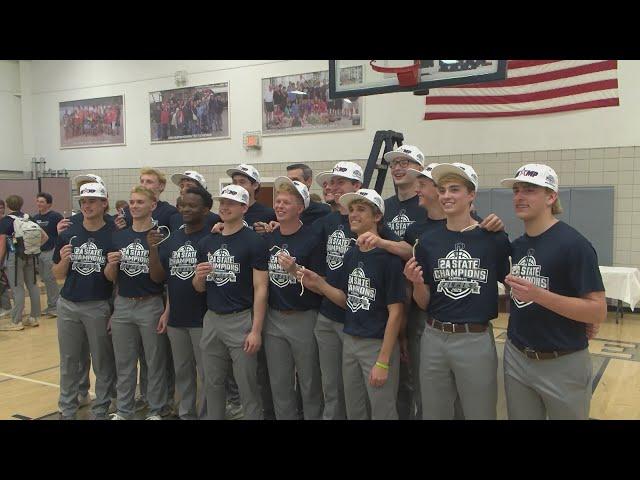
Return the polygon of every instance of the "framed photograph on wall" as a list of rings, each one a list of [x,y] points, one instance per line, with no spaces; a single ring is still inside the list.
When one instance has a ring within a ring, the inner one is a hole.
[[[329,98],[329,70],[309,73],[289,75],[262,79],[262,127],[263,135],[280,135],[360,129],[364,129],[363,114],[363,99],[359,97],[333,99]],[[362,72],[354,71],[344,71],[344,78],[352,82],[362,82]]]
[[[124,95],[60,102],[59,107],[60,141],[60,149],[125,145],[125,120]]]
[[[229,138],[229,82],[152,92],[149,93],[150,116],[150,133],[151,143],[158,143]]]

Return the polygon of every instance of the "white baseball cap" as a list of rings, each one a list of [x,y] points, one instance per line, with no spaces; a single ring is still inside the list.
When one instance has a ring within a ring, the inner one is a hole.
[[[519,182],[528,183],[548,188],[558,193],[558,177],[553,168],[543,164],[526,164],[517,170],[514,177],[501,180],[502,185],[508,188]]]
[[[77,198],[86,197],[90,197],[107,199],[108,195],[106,187],[100,183],[94,182],[92,183],[87,183],[83,184],[80,188],[80,194],[75,197]]]
[[[101,185],[105,186],[105,183],[101,177],[97,175],[91,174],[84,174],[82,175],[77,175],[73,180],[76,185],[81,182],[86,181],[90,181],[88,182],[103,184]]]
[[[372,189],[361,189],[357,191],[350,193],[345,193],[340,197],[339,202],[343,207],[348,208],[351,202],[357,199],[361,198],[365,200],[373,205],[379,209],[383,215],[385,210],[384,201],[380,195],[376,191]]]
[[[479,183],[478,177],[474,169],[469,165],[462,163],[456,162],[454,163],[442,163],[433,168],[431,172],[431,177],[437,184],[442,176],[449,174],[453,174],[458,175],[470,181],[474,186],[477,191]]]
[[[287,184],[293,186],[297,191],[302,198],[305,209],[309,207],[310,201],[310,195],[307,187],[302,183],[297,181],[293,181],[287,177],[283,176],[279,176],[274,181],[274,196],[277,191],[281,185]]]
[[[183,173],[177,173],[172,175],[171,178],[172,182],[179,187],[180,182],[184,179],[192,180],[196,182],[205,189],[207,189],[206,181],[203,175],[196,171],[186,171]]]
[[[392,160],[397,159],[407,159],[415,163],[417,163],[422,167],[424,167],[424,155],[418,147],[411,145],[402,145],[391,151],[384,154],[384,158],[387,162],[391,163]]]
[[[358,181],[363,182],[363,170],[359,165],[353,162],[338,162],[331,171],[323,172],[316,177],[317,183],[322,187],[323,182],[327,181],[336,176]]]
[[[231,177],[235,174],[242,174],[247,176],[251,178],[260,184],[260,175],[257,169],[251,165],[247,164],[241,164],[237,166],[239,167],[228,169],[226,172],[229,177]]]
[[[218,196],[211,197],[215,200],[228,199],[236,201],[243,204],[248,205],[249,201],[249,195],[247,191],[243,187],[236,185],[229,185],[224,187]]]
[[[439,165],[438,163],[431,163],[423,170],[416,170],[412,168],[407,169],[406,174],[415,178],[420,177],[425,177],[433,180],[432,175],[432,171],[435,167]]]

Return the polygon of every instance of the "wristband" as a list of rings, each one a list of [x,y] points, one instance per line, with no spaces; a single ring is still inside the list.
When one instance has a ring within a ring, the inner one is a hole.
[[[380,368],[387,370],[389,369],[389,365],[378,361],[376,361],[375,365]]]

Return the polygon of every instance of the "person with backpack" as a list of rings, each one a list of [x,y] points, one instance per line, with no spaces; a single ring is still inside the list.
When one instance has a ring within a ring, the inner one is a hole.
[[[23,330],[25,325],[35,327],[39,325],[38,319],[41,312],[39,291],[36,284],[36,265],[40,251],[40,247],[48,240],[48,236],[40,227],[21,211],[24,201],[19,195],[11,195],[5,200],[9,213],[0,220],[0,262],[7,256],[7,275],[14,297],[14,305],[11,316],[11,322],[0,326],[0,331],[16,331]],[[31,302],[31,310],[28,319],[23,322],[22,318],[25,302],[25,292],[24,285],[27,286]]]

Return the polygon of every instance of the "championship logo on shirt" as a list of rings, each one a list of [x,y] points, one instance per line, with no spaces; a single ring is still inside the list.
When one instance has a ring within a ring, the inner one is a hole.
[[[283,288],[291,284],[297,284],[297,279],[282,268],[277,259],[278,254],[282,253],[291,256],[287,249],[288,245],[283,243],[282,249],[281,247],[276,254],[271,255],[268,264],[269,278],[272,283],[280,288]]]
[[[335,270],[339,268],[343,265],[343,258],[350,246],[352,239],[346,236],[343,229],[343,226],[339,226],[327,239],[326,252],[327,250],[326,261],[327,265],[331,270]]]
[[[548,290],[549,288],[549,278],[541,275],[541,270],[542,266],[537,264],[535,257],[535,249],[529,249],[526,256],[521,258],[516,265],[513,265],[511,273],[512,275],[521,277],[531,282],[535,285]],[[524,308],[534,302],[522,302],[514,298],[512,292],[510,292],[511,297],[518,308]]]
[[[395,217],[391,221],[387,223],[388,227],[397,235],[403,239],[407,228],[415,222],[409,218],[406,214],[406,210],[401,209]]]
[[[186,241],[179,249],[171,252],[171,256],[169,260],[170,275],[175,276],[182,280],[187,280],[194,275],[197,262],[197,251],[192,245],[190,241]]]
[[[443,293],[450,298],[456,300],[463,298],[471,293],[476,294],[480,294],[480,286],[479,282],[486,283],[488,276],[488,270],[480,267],[480,259],[474,258],[466,251],[464,243],[457,243],[454,250],[448,253],[445,258],[438,259],[438,267],[434,269],[433,274],[434,280],[438,282],[437,291]]]
[[[234,261],[235,257],[231,255],[227,248],[227,244],[223,244],[220,248],[213,253],[207,253],[208,262],[212,265],[213,271],[207,275],[206,281],[214,281],[217,286],[222,286],[230,282],[236,283],[237,279],[237,276],[240,272],[240,264],[235,262]]]
[[[78,247],[73,247],[73,252],[71,253],[70,260],[72,263],[72,271],[75,271],[82,275],[87,276],[95,272],[101,272],[101,266],[105,265],[106,259],[103,254],[103,250],[98,248],[94,242],[94,238],[89,238],[85,243]]]
[[[366,277],[363,268],[364,266],[362,262],[359,262],[358,267],[351,272],[348,279],[347,299],[346,304],[354,314],[360,309],[370,311],[371,302],[374,302],[376,297],[376,289],[370,287],[370,279]]]
[[[148,265],[149,259],[148,257],[149,253],[140,242],[140,238],[136,238],[133,243],[129,244],[127,247],[120,249],[121,255],[120,266],[120,270],[126,273],[128,276],[133,277],[143,273],[149,273],[149,267]]]

